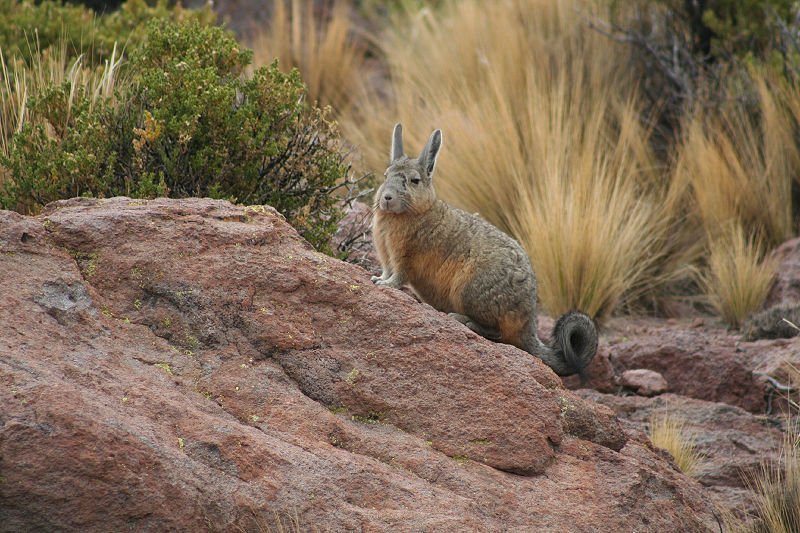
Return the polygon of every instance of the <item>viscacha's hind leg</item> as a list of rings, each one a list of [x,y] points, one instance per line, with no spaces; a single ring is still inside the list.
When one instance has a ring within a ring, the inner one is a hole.
[[[477,323],[469,317],[465,315],[457,313],[449,313],[450,316],[463,324],[478,334],[492,341],[497,341],[501,338],[499,330],[487,327]]]

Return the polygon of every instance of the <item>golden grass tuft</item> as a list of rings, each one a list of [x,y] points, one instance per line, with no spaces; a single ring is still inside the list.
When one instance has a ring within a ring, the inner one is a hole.
[[[654,446],[664,449],[670,453],[679,469],[687,476],[694,477],[698,475],[704,457],[696,449],[695,439],[685,430],[685,421],[677,416],[668,414],[661,414],[652,417],[649,424],[649,436]]]
[[[658,179],[659,166],[649,144],[650,131],[641,125],[641,113],[627,61],[628,50],[587,27],[586,20],[598,10],[591,1],[511,0],[493,3],[490,9],[477,0],[446,3],[441,10],[424,9],[402,16],[380,40],[391,71],[391,102],[376,94],[364,98],[353,116],[342,125],[346,136],[360,147],[367,168],[380,175],[386,165],[392,123],[404,122],[407,146],[420,148],[434,126],[444,129],[444,145],[434,182],[440,197],[461,208],[481,215],[519,240],[528,251],[539,279],[540,299],[551,315],[577,308],[600,320],[658,283],[667,240],[683,192]]]
[[[766,246],[778,245],[792,236],[792,220],[791,187],[799,168],[800,155],[789,108],[795,107],[800,113],[800,100],[795,93],[784,89],[781,82],[754,71],[751,75],[757,91],[757,111],[755,115],[738,100],[725,101],[719,110],[691,113],[685,125],[682,142],[678,148],[675,180],[688,183],[692,188],[697,210],[708,233],[712,237],[731,223],[741,223],[749,233],[761,235]]]
[[[728,231],[710,239],[710,252],[708,260],[708,271],[703,277],[703,285],[710,302],[725,322],[735,328],[739,328],[743,320],[751,313],[760,309],[772,285],[778,264],[773,260],[764,257],[764,245],[758,237],[748,236],[740,224],[733,224]]]
[[[778,461],[764,461],[756,471],[748,474],[745,478],[746,486],[753,492],[754,516],[737,516],[732,509],[719,508],[725,530],[734,533],[792,533],[800,531],[800,419],[789,419],[788,424],[789,428],[784,437]]]
[[[253,62],[254,68],[270,64],[274,59],[278,59],[280,67],[286,71],[297,67],[308,90],[308,98],[322,106],[330,105],[337,113],[344,112],[353,101],[364,71],[366,39],[356,38],[355,29],[350,17],[350,5],[342,0],[336,0],[331,8],[315,13],[312,0],[273,0],[271,22],[266,26],[258,29],[249,37],[248,42],[254,53]]]
[[[794,420],[794,427],[787,431],[782,448],[780,464],[762,463],[761,467],[748,481],[748,485],[755,495],[755,504],[758,521],[751,531],[776,533],[792,533],[800,531],[800,433],[797,426],[800,421]]]

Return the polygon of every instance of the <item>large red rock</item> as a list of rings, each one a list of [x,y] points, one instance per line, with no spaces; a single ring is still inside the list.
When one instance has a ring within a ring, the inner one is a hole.
[[[787,339],[763,340],[747,344],[747,350],[752,356],[754,374],[760,378],[766,380],[766,387],[767,412],[771,413],[775,412],[796,413],[798,404],[800,404],[800,364],[800,336]]]
[[[59,201],[35,219],[0,211],[0,381],[0,503],[0,523],[5,530],[247,530],[272,528],[279,517],[295,516],[302,527],[329,530],[666,530],[701,531],[717,528],[713,513],[699,485],[684,477],[643,441],[624,432],[610,409],[575,396],[542,362],[512,347],[487,342],[458,323],[398,291],[373,286],[366,271],[314,252],[271,208],[244,208],[213,200],[141,201],[118,199]]]
[[[779,387],[797,380],[795,369],[800,369],[800,338],[748,341],[734,332],[727,331],[722,325],[698,320],[661,320],[637,318],[617,318],[603,335],[600,350],[589,368],[590,386],[602,392],[618,392],[624,384],[622,377],[626,372],[643,369],[659,373],[666,381],[670,392],[693,398],[738,406],[754,413],[770,412],[777,409],[790,410],[791,401],[799,401],[796,388],[789,393]],[[578,381],[573,378],[564,381],[571,388],[580,388]]]

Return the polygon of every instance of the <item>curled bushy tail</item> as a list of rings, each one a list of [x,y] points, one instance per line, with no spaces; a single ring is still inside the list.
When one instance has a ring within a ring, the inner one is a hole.
[[[541,359],[560,376],[566,376],[578,374],[585,380],[585,369],[591,361],[596,353],[598,345],[598,335],[596,327],[592,319],[583,313],[576,311],[571,311],[561,316],[555,324],[550,344],[546,345],[539,340],[534,330],[532,334],[534,338],[528,351]]]

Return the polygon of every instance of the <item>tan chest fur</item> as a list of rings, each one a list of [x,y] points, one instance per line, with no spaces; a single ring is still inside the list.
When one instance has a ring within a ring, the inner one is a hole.
[[[373,229],[376,242],[380,241],[379,252],[383,249],[381,260],[389,264],[393,270],[401,273],[406,282],[422,300],[440,311],[464,313],[462,294],[465,286],[474,277],[474,268],[465,257],[446,252],[445,244],[431,237],[429,217],[425,216],[377,212]]]

